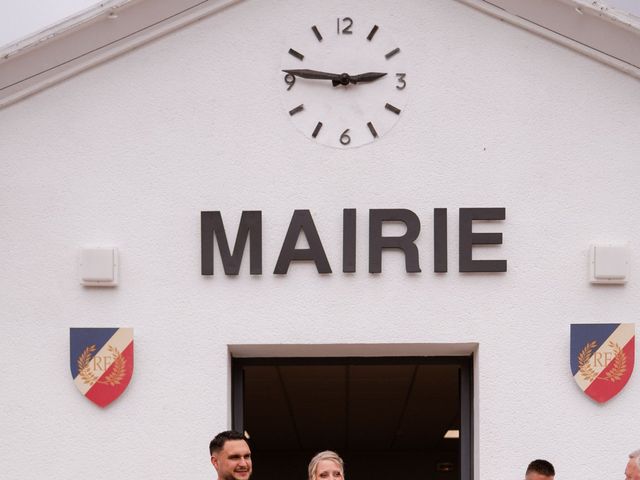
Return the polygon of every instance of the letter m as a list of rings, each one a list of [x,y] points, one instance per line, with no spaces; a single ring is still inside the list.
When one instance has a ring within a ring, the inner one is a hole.
[[[243,211],[241,217],[233,252],[231,254],[220,211],[201,211],[201,275],[214,275],[214,237],[216,238],[225,274],[230,275],[238,275],[247,239],[250,236],[250,274],[255,275],[262,275],[262,236],[261,211]]]

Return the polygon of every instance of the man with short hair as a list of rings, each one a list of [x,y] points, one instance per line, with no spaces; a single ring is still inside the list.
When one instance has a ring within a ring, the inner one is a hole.
[[[640,449],[629,454],[629,459],[625,471],[625,480],[640,480]]]
[[[528,466],[525,475],[525,480],[554,480],[555,475],[555,471],[553,466],[549,461],[538,459],[531,462]]]
[[[249,480],[252,470],[251,451],[244,435],[235,431],[224,431],[215,436],[209,445],[211,461],[217,472],[218,480]]]

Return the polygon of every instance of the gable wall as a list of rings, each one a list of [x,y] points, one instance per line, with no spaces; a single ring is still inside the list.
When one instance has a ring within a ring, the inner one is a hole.
[[[637,423],[638,379],[634,375],[623,392],[602,407],[583,396],[571,378],[568,361],[569,323],[635,322],[638,291],[633,262],[631,282],[623,287],[595,287],[587,282],[587,248],[593,242],[628,241],[634,258],[640,236],[637,181],[640,146],[638,80],[455,2],[283,2],[244,2],[0,111],[1,242],[4,272],[0,279],[5,331],[2,353],[3,457],[8,458],[6,478],[76,478],[91,471],[95,478],[211,478],[205,447],[212,434],[229,426],[228,344],[354,344],[477,343],[476,478],[512,478],[534,457],[550,458],[564,477],[605,478],[621,474],[628,452],[640,446],[629,425]],[[410,99],[397,126],[380,141],[357,149],[339,150],[316,145],[295,130],[282,103],[281,61],[291,35],[336,14],[371,19],[392,30],[408,59]],[[134,326],[137,374],[123,397],[103,412],[77,394],[66,369],[69,326]],[[221,210],[231,237],[242,210],[263,210],[263,276],[250,278],[246,258],[238,278],[225,277],[218,262],[214,279],[200,276],[200,210]],[[401,254],[384,253],[382,275],[367,274],[367,217],[369,208],[409,208],[421,218],[421,274],[405,274]],[[503,231],[504,245],[474,250],[476,258],[506,258],[508,273],[472,275],[457,273],[457,208],[505,206],[506,221],[477,226],[478,231]],[[293,265],[286,276],[271,275],[293,210],[311,209],[334,273],[320,277],[312,265]],[[121,251],[122,283],[117,289],[86,289],[77,284],[76,257],[80,245],[115,244]],[[358,271],[352,275],[341,274],[342,208],[358,209]],[[433,274],[433,209],[449,208],[449,273]]]

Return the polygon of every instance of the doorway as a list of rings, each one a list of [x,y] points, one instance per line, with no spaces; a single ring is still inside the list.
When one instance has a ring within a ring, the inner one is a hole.
[[[335,450],[345,461],[345,478],[349,480],[370,480],[374,478],[411,478],[429,480],[472,480],[472,357],[368,357],[314,358],[234,358],[232,363],[233,379],[233,428],[249,434],[254,462],[253,480],[306,480],[308,461],[321,450]]]

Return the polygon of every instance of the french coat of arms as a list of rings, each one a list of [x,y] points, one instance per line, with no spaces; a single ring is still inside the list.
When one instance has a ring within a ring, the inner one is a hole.
[[[596,401],[602,403],[606,402],[622,390],[631,376],[634,366],[635,344],[635,324],[629,323],[619,324],[571,324],[571,368],[574,379],[583,392]]]
[[[72,377],[76,386],[84,396],[101,407],[105,407],[121,395],[128,385],[133,374],[134,358],[133,328],[70,328],[70,364]]]

